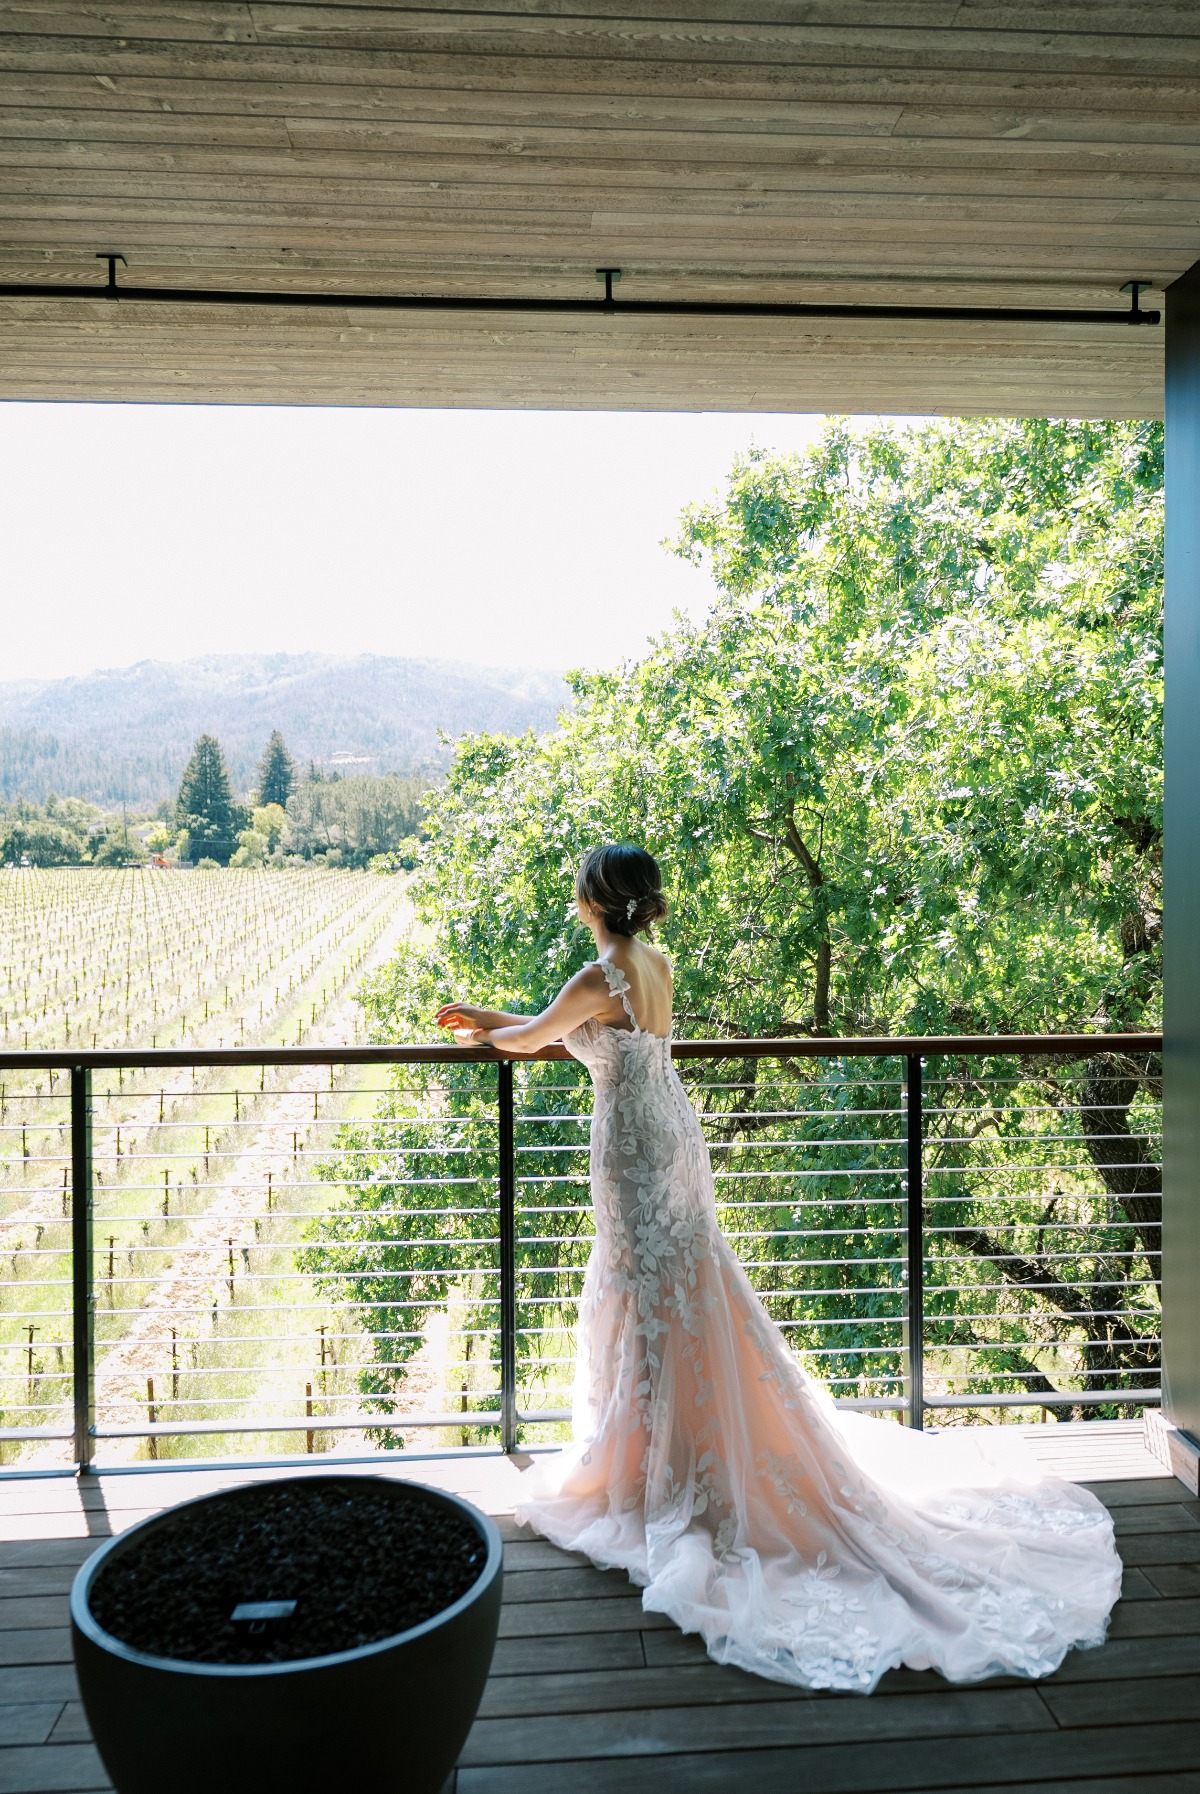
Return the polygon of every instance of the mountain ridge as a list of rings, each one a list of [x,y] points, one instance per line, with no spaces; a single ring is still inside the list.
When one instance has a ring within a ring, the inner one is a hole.
[[[312,761],[325,770],[425,773],[447,763],[449,748],[441,738],[476,731],[516,733],[550,726],[570,696],[560,674],[536,668],[492,668],[441,659],[282,653],[213,654],[176,662],[151,660],[56,679],[0,681],[0,798],[42,801],[51,789],[104,804],[124,802],[149,807],[173,796],[197,734],[208,731],[222,741],[235,790],[249,791],[270,732],[278,727],[299,767]]]

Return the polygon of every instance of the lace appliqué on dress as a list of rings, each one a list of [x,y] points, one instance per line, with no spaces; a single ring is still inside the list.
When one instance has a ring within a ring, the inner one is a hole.
[[[671,1042],[637,1027],[622,969],[600,959],[610,991],[621,998],[631,1029],[590,1021],[567,1037],[566,1046],[588,1068],[596,1090],[590,1165],[596,1232],[580,1307],[573,1446],[532,1472],[517,1517],[565,1548],[582,1551],[603,1567],[623,1567],[642,1588],[645,1606],[704,1636],[711,1657],[775,1679],[814,1687],[870,1690],[888,1668],[904,1663],[965,1682],[1001,1672],[1040,1676],[1054,1669],[1071,1646],[1100,1643],[1121,1582],[1107,1510],[1085,1490],[964,1459],[962,1445],[916,1436],[892,1424],[839,1415],[826,1395],[806,1377],[718,1228],[712,1173],[702,1131],[671,1060]]]

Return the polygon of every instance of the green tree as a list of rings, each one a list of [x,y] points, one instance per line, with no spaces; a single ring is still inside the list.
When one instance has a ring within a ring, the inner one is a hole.
[[[130,834],[120,824],[109,830],[95,848],[92,858],[95,865],[114,867],[145,864],[149,857],[146,846],[136,834]]]
[[[176,805],[177,827],[187,835],[187,858],[197,861],[204,856],[226,866],[234,851],[243,819],[240,807],[234,803],[223,753],[215,737],[205,734],[198,738],[182,780]]]
[[[678,626],[637,664],[573,678],[575,704],[547,736],[466,740],[430,812],[414,894],[421,925],[368,994],[377,1039],[424,1038],[436,999],[460,992],[506,1008],[538,1008],[585,957],[585,941],[567,911],[574,865],[602,837],[642,839],[668,868],[679,1032],[702,1036],[1041,1032],[1159,1026],[1161,983],[1161,430],[1146,423],[964,421],[856,434],[835,423],[807,456],[748,455],[736,464],[722,496],[685,514],[674,550],[712,570],[718,594],[707,618]],[[1160,1069],[1153,1054],[1120,1062],[1101,1052],[1076,1064],[943,1062],[927,1152],[945,1232],[946,1292],[930,1294],[946,1353],[961,1346],[1000,1381],[1018,1375],[1049,1390],[1069,1376],[1151,1377],[1160,1212],[1152,1119]],[[444,1078],[445,1127],[418,1126],[411,1083],[389,1100],[378,1133],[358,1129],[349,1142],[373,1181],[348,1192],[341,1236],[370,1255],[345,1264],[381,1279],[399,1267],[384,1232],[414,1192],[389,1178],[382,1144],[450,1149],[476,1119],[478,1080]],[[794,1062],[836,1143],[822,1178],[794,1184],[793,1201],[847,1202],[846,1167],[893,1165],[880,1145],[835,1146],[880,1104],[864,1074],[838,1062]],[[732,1154],[772,1142],[770,1102],[749,1067],[725,1122],[719,1095],[706,1097]],[[836,1217],[895,1238],[895,1203],[865,1198]],[[1079,1133],[1088,1163],[1054,1186],[1046,1142]],[[1028,1350],[1016,1297],[1036,1302],[1049,1345]],[[1117,1319],[1115,1297],[1133,1276],[1142,1315]],[[473,1222],[416,1217],[409,1228],[471,1234]],[[559,1068],[529,1070],[549,1115]],[[827,1281],[840,1302],[854,1277],[831,1254]],[[777,1314],[815,1312],[786,1287]],[[796,1340],[814,1350],[831,1336],[815,1327]]]
[[[295,766],[286,748],[281,732],[275,729],[271,734],[259,771],[257,802],[260,807],[275,805],[286,809],[288,799],[296,785]]]
[[[52,821],[65,827],[85,841],[93,827],[100,822],[102,814],[97,807],[79,798],[61,796],[50,790],[42,808],[42,813],[47,821]]]
[[[339,851],[345,863],[364,866],[376,855],[395,851],[410,840],[421,824],[429,781],[390,775],[308,779],[294,791],[287,809],[286,847],[307,857]]]
[[[252,827],[266,842],[266,851],[272,851],[281,841],[287,822],[285,809],[275,802],[254,808],[252,815]]]
[[[261,866],[280,842],[287,822],[285,811],[276,803],[254,808],[250,828],[242,830],[239,835],[239,845],[230,863],[237,868]]]
[[[239,832],[238,846],[229,863],[234,868],[247,868],[260,867],[264,864],[265,850],[265,838],[252,828]]]
[[[35,817],[7,822],[0,821],[0,864],[12,862],[19,865],[23,860],[32,866],[47,867],[78,863],[84,856],[87,838],[64,824]]]

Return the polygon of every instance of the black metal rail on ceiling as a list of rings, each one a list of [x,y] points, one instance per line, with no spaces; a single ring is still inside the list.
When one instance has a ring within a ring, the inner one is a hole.
[[[216,306],[500,314],[806,320],[870,320],[1120,326],[1157,326],[1162,320],[1160,310],[1142,310],[1139,298],[1153,283],[1137,279],[1125,282],[1120,290],[1131,295],[1127,308],[933,305],[770,301],[731,301],[618,298],[613,290],[623,271],[616,267],[595,270],[605,289],[601,298],[482,295],[364,293],[141,285],[125,286],[117,280],[116,266],[125,256],[102,251],[96,258],[108,264],[107,282],[73,286],[63,282],[9,282],[0,284],[0,298],[109,301],[138,305]]]
[[[496,1065],[495,1156],[499,1362],[498,1406],[470,1415],[472,1424],[497,1430],[503,1451],[517,1450],[520,1427],[564,1418],[562,1412],[523,1412],[519,1397],[517,1285],[522,1274],[517,1263],[519,1174],[513,1056],[500,1056],[490,1048],[432,1045],[1,1053],[0,1071],[67,1073],[68,1158],[63,1178],[63,1214],[70,1214],[71,1424],[57,1431],[44,1427],[4,1428],[1,1437],[70,1440],[77,1468],[91,1468],[98,1439],[171,1435],[296,1433],[337,1432],[365,1421],[314,1420],[312,1412],[283,1420],[160,1422],[132,1428],[98,1425],[96,1402],[96,1282],[94,1207],[97,1189],[94,1073],[152,1072],[174,1068],[317,1066],[330,1069],[349,1066]],[[897,1181],[903,1250],[896,1262],[903,1307],[903,1393],[851,1400],[850,1405],[900,1412],[909,1425],[921,1428],[930,1409],[1030,1407],[1047,1409],[1159,1399],[1153,1388],[1049,1390],[927,1396],[926,1267],[939,1263],[938,1197],[927,1197],[927,1116],[945,1113],[925,1070],[926,1060],[1015,1059],[1027,1077],[1045,1060],[1107,1060],[1122,1076],[1130,1061],[1160,1052],[1163,1038],[1157,1033],[1108,1034],[760,1039],[672,1042],[675,1059],[721,1062],[774,1059],[782,1066],[800,1059],[883,1060],[899,1065],[898,1135],[888,1137],[902,1157],[888,1175]],[[458,1415],[397,1419],[396,1427],[458,1425]],[[531,1057],[547,1061],[569,1057],[556,1046]],[[790,1143],[810,1150],[820,1136]],[[112,1246],[109,1241],[109,1288],[112,1301]],[[32,1382],[33,1333],[28,1350]]]

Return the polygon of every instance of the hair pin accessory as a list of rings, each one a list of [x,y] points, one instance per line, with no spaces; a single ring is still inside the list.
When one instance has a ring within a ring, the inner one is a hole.
[[[631,920],[637,905],[637,899],[631,898],[628,902],[626,908],[627,919]]]

